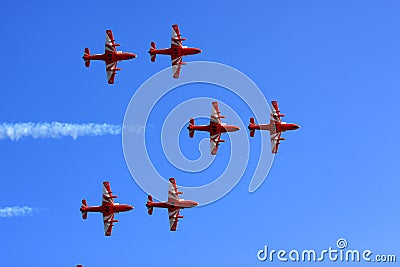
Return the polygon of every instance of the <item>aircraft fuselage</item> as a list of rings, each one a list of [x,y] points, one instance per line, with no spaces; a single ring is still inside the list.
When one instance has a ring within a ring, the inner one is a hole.
[[[102,54],[84,55],[82,58],[85,60],[99,60],[115,62],[117,61],[128,60],[135,58],[136,58],[136,55],[132,53],[118,51],[117,53],[106,53]]]
[[[81,207],[80,210],[82,212],[92,212],[111,213],[116,213],[129,211],[133,209],[134,208],[130,205],[124,204],[116,204],[112,205],[106,204],[108,205],[95,206]]]
[[[149,202],[145,205],[149,207],[168,208],[179,208],[181,209],[194,207],[198,205],[198,203],[194,201],[190,200],[189,200],[179,199],[181,200],[177,200],[166,202]]]
[[[175,47],[168,48],[162,49],[152,49],[150,53],[153,54],[160,54],[169,55],[177,57],[191,55],[197,54],[201,53],[201,49],[197,48],[181,47],[177,46]]]
[[[299,128],[300,128],[300,126],[296,124],[292,123],[288,123],[274,122],[276,123],[271,122],[270,124],[251,124],[248,126],[249,130],[267,130],[271,132],[277,133],[280,132],[284,132],[288,130],[295,130]]]
[[[240,130],[240,128],[234,125],[230,125],[214,123],[212,123],[208,125],[190,125],[188,126],[188,130],[193,131],[205,131],[210,132],[211,135],[229,132],[234,132]]]

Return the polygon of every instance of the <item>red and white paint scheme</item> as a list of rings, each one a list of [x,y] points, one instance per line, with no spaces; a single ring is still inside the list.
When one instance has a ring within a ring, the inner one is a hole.
[[[113,196],[110,186],[109,182],[105,181],[107,182],[103,182],[102,202],[102,206],[87,206],[87,203],[85,199],[82,200],[82,204],[80,210],[82,213],[82,218],[87,220],[87,212],[100,212],[103,214],[104,230],[106,236],[110,236],[112,231],[113,223],[118,222],[118,220],[114,220],[114,213],[129,211],[133,209],[133,206],[128,205],[124,204],[114,203],[114,199],[118,197],[114,195]]]
[[[202,52],[202,50],[198,48],[191,48],[182,45],[182,41],[186,40],[186,38],[182,38],[177,24],[173,25],[172,26],[171,48],[160,49],[156,49],[156,45],[155,42],[151,42],[151,46],[149,52],[152,62],[155,62],[157,53],[158,54],[170,55],[172,64],[173,76],[175,78],[179,78],[181,66],[185,64],[182,60],[183,55],[184,56],[197,54]]]
[[[281,140],[285,140],[285,138],[281,138],[281,133],[290,130],[295,130],[301,127],[298,124],[282,122],[280,118],[285,116],[285,114],[281,114],[278,105],[278,101],[272,101],[272,106],[271,110],[272,112],[270,118],[270,124],[256,124],[254,118],[250,118],[250,123],[248,127],[250,131],[250,137],[254,137],[255,130],[268,130],[270,133],[271,145],[272,153],[276,154],[278,151],[278,147]]]
[[[121,45],[120,44],[116,44],[111,30],[106,30],[105,50],[105,54],[97,54],[91,55],[89,48],[85,48],[84,54],[83,58],[85,62],[85,66],[88,67],[90,66],[90,60],[100,60],[105,61],[108,83],[113,84],[115,79],[116,71],[122,70],[119,68],[117,68],[117,61],[128,60],[138,57],[135,54],[121,51],[117,51],[116,47]]]
[[[168,198],[167,202],[153,202],[153,199],[151,195],[148,196],[148,200],[146,206],[148,209],[148,215],[152,215],[154,207],[163,208],[167,208],[168,210],[169,217],[170,231],[176,231],[179,219],[184,217],[179,214],[181,209],[194,207],[198,205],[196,201],[180,199],[179,195],[184,193],[183,192],[179,192],[174,178],[170,178],[169,181],[170,182],[168,192]]]
[[[218,102],[212,102],[212,106],[210,120],[210,125],[195,125],[193,118],[190,118],[189,126],[186,128],[189,130],[189,134],[190,138],[194,138],[194,131],[206,131],[210,133],[210,147],[211,155],[216,155],[218,150],[219,144],[226,141],[221,140],[221,134],[228,132],[234,132],[240,130],[239,126],[229,125],[225,124],[227,123],[222,123],[221,119],[226,117],[220,115],[219,107],[218,106]]]

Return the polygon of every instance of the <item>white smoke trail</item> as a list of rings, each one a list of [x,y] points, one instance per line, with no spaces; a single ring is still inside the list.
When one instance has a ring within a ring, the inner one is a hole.
[[[33,215],[35,209],[27,206],[19,207],[21,206],[13,206],[11,207],[5,207],[1,208],[0,206],[0,217],[5,218],[15,217],[24,216]]]
[[[30,122],[26,123],[0,123],[0,140],[8,139],[16,141],[22,138],[30,137],[35,139],[42,138],[55,138],[70,137],[75,140],[79,137],[89,136],[117,135],[121,134],[122,129],[120,125],[87,123],[83,124],[75,124],[55,122],[47,123],[35,123]]]

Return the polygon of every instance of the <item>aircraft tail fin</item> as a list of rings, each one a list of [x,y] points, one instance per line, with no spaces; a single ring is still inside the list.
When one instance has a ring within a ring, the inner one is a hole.
[[[192,118],[190,118],[188,129],[189,131],[189,137],[192,138],[194,137],[194,130],[190,128],[192,127],[190,126],[194,126],[195,124],[194,119]]]
[[[156,50],[156,46],[155,42],[151,42],[151,44],[149,52],[151,57],[151,61],[154,62],[156,61],[156,53],[153,52]]]
[[[151,195],[148,195],[148,200],[146,204],[146,206],[148,209],[148,214],[151,215],[152,215],[153,211],[153,206],[149,206],[151,205],[149,204],[153,202],[153,199]]]
[[[85,62],[85,66],[88,67],[90,66],[90,59],[87,58],[90,56],[90,52],[89,48],[85,48],[84,53],[84,54],[83,58]]]
[[[82,213],[82,217],[83,219],[87,219],[87,213],[86,209],[87,207],[87,203],[85,199],[84,200],[83,198],[82,203],[80,210]]]
[[[256,130],[250,130],[250,137],[254,137],[255,131]]]
[[[82,217],[85,221],[87,218],[87,211],[82,211]]]

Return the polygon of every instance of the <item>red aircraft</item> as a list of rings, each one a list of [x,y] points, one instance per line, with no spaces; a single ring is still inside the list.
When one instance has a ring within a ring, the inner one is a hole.
[[[90,66],[90,60],[101,60],[105,61],[107,74],[108,83],[113,85],[115,76],[117,71],[122,70],[119,68],[117,68],[118,61],[127,60],[131,59],[136,58],[136,54],[119,51],[115,48],[121,44],[116,44],[111,30],[106,30],[105,53],[103,54],[99,54],[91,55],[89,48],[85,48],[84,56],[82,58],[84,59],[86,68]]]
[[[114,198],[117,198],[117,196],[113,195],[110,186],[109,182],[103,182],[103,187],[102,206],[92,206],[88,207],[85,199],[82,200],[82,205],[80,209],[82,213],[82,218],[87,220],[87,212],[100,212],[103,214],[104,230],[106,236],[110,236],[112,231],[113,223],[118,222],[118,220],[114,220],[114,213],[129,211],[133,209],[133,206],[128,205],[124,204],[114,203]]]
[[[250,137],[254,137],[255,130],[269,130],[270,134],[272,150],[272,153],[276,154],[281,140],[285,140],[285,138],[281,138],[281,133],[290,130],[295,130],[301,127],[298,124],[282,122],[280,118],[285,116],[285,114],[281,114],[279,110],[277,101],[272,101],[272,111],[269,124],[255,124],[254,118],[250,118],[250,123],[248,127],[250,131]]]
[[[179,192],[174,178],[170,178],[169,181],[170,183],[168,193],[168,198],[167,202],[153,202],[153,199],[151,195],[148,196],[148,200],[146,206],[148,209],[148,215],[152,215],[154,207],[164,208],[168,208],[169,217],[170,231],[176,231],[179,218],[183,218],[183,216],[179,215],[180,209],[191,208],[198,205],[198,203],[194,201],[181,199],[179,197],[180,194],[184,194],[181,192]]]
[[[151,58],[151,62],[155,62],[157,54],[163,54],[171,56],[173,75],[174,78],[179,78],[181,66],[185,64],[182,60],[183,55],[184,56],[196,54],[203,52],[197,48],[191,48],[182,45],[182,41],[186,40],[186,38],[182,38],[179,29],[177,24],[173,25],[172,26],[171,48],[159,49],[157,51],[155,42],[151,42],[151,46],[149,51]]]
[[[218,150],[219,144],[226,141],[220,139],[222,133],[229,132],[234,132],[240,130],[240,128],[236,126],[232,125],[226,125],[226,123],[222,123],[221,118],[226,118],[220,115],[219,107],[218,106],[218,102],[212,102],[212,106],[210,120],[210,125],[195,125],[193,118],[190,118],[189,126],[187,128],[189,131],[189,135],[192,139],[194,135],[194,131],[206,131],[210,133],[210,150],[212,155],[216,155]]]

